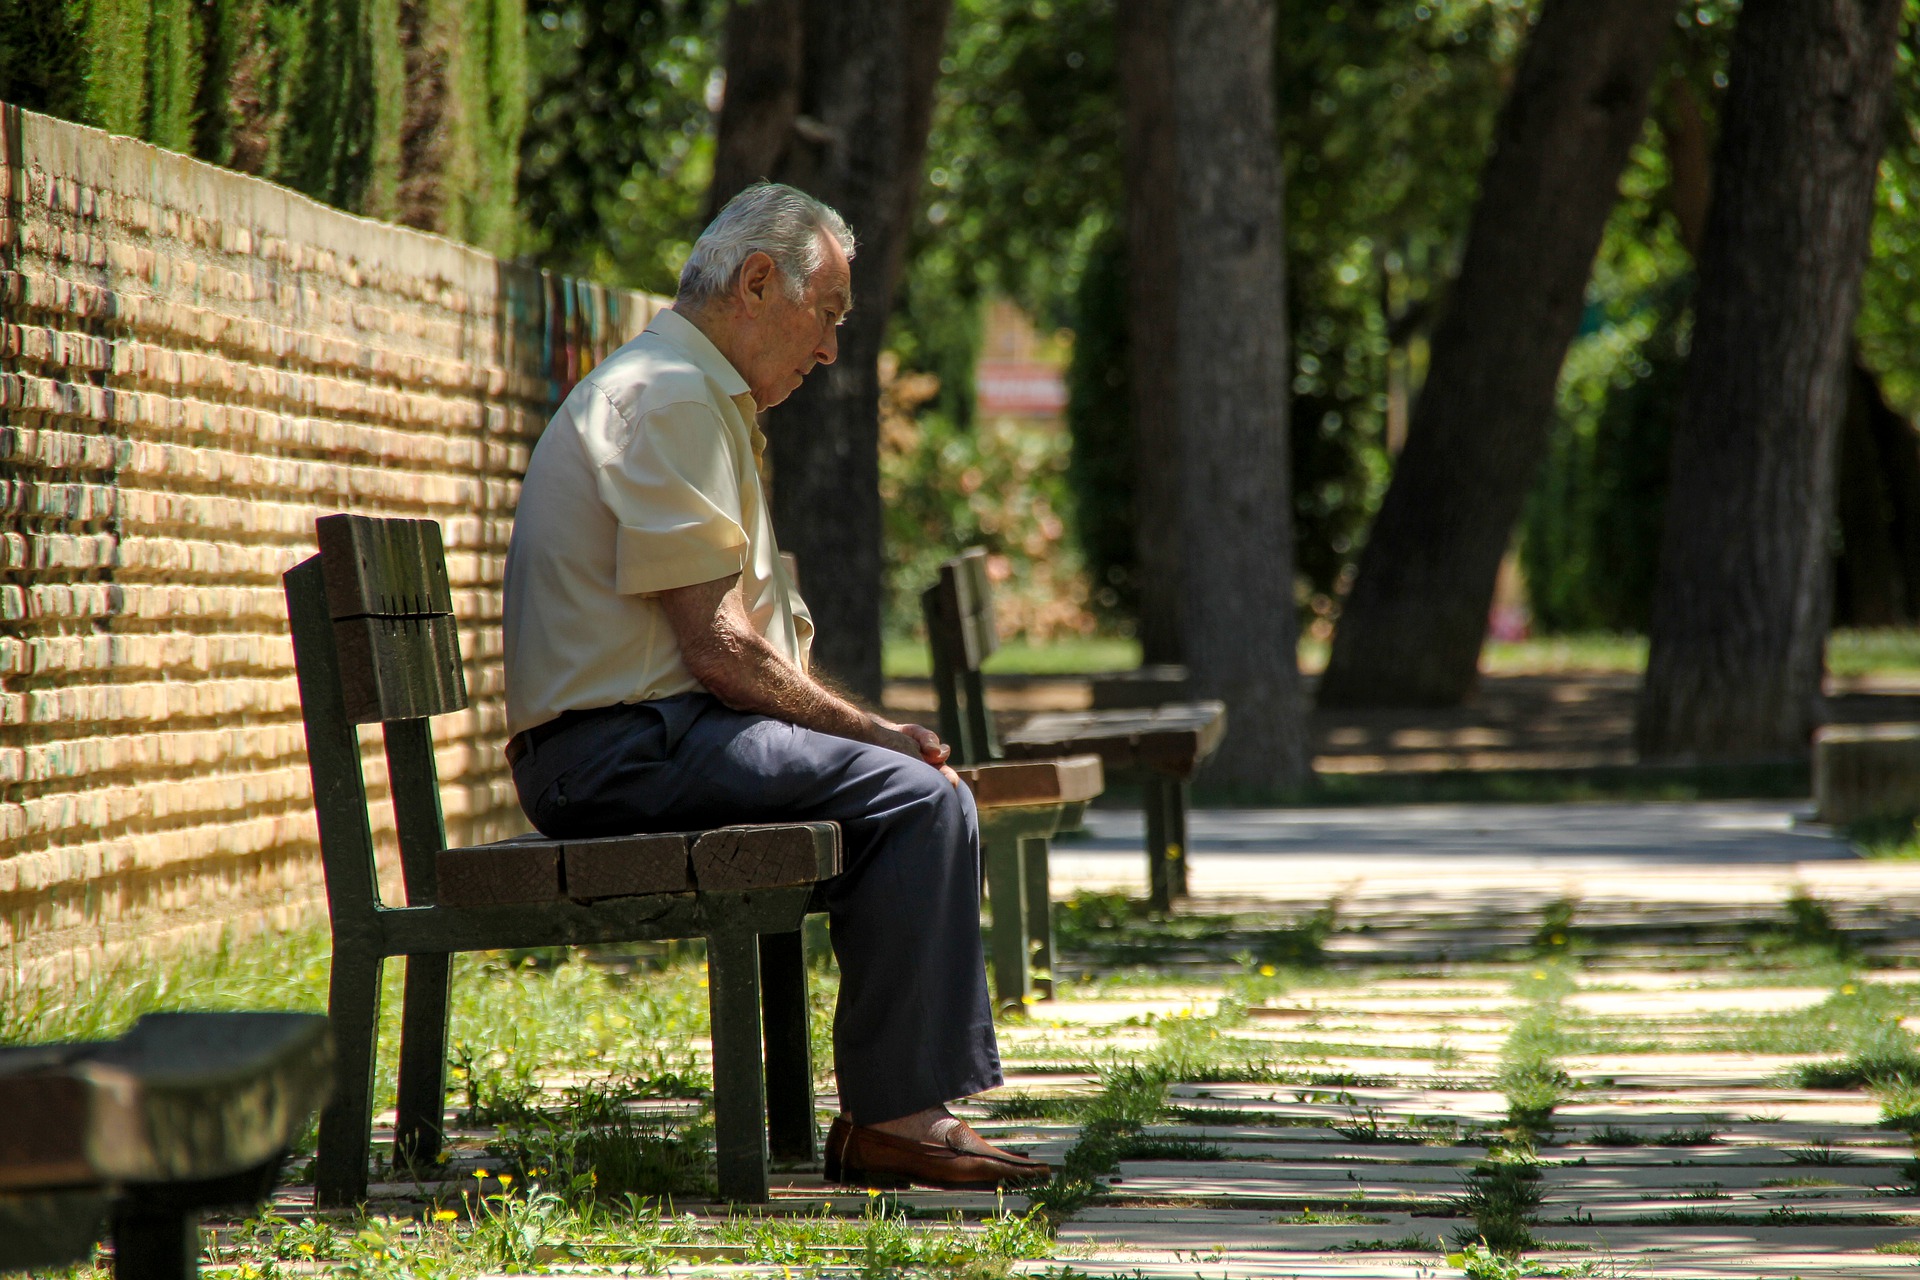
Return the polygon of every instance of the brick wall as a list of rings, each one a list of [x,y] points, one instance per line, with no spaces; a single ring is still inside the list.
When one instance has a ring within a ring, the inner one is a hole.
[[[524,830],[501,756],[500,577],[521,471],[548,413],[569,382],[646,323],[653,301],[514,266],[444,239],[341,214],[288,191],[144,145],[10,108],[0,108],[6,187],[0,213],[0,983],[72,975],[127,953],[296,923],[323,910],[316,836],[279,574],[312,551],[314,518],[335,511],[436,518],[444,529],[473,707],[435,724],[445,811],[456,843]],[[379,754],[368,737],[368,774],[384,845],[390,822]]]

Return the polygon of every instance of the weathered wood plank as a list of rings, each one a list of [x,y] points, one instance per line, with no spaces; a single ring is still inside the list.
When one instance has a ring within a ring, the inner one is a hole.
[[[998,762],[955,770],[974,793],[976,804],[981,808],[1054,802],[1067,803],[1088,800],[1100,794],[1104,785],[1104,771],[1100,757],[1092,754],[1039,760]]]
[[[691,858],[695,882],[701,890],[738,890],[806,885],[831,877],[840,870],[840,846],[838,825],[829,822],[804,824],[728,827],[702,833],[693,840]]]
[[[621,836],[562,842],[566,897],[582,901],[633,895],[687,892],[695,887],[690,864],[687,836],[678,834]]]
[[[382,519],[342,514],[318,518],[315,530],[326,573],[329,608],[334,619],[368,615],[396,617],[452,613],[452,600],[440,528],[434,520]]]
[[[342,693],[349,717],[355,724],[429,717],[464,709],[468,703],[456,625],[451,615],[403,617],[362,616],[334,621]]]
[[[0,1129],[0,1187],[14,1189],[218,1178],[277,1157],[329,1093],[333,1075],[324,1017],[287,1013],[172,1013],[147,1015],[120,1041],[0,1050],[0,1114],[10,1118]]]
[[[536,838],[519,838],[490,844],[441,850],[437,858],[438,904],[452,908],[556,901],[564,896],[561,875],[562,844]]]

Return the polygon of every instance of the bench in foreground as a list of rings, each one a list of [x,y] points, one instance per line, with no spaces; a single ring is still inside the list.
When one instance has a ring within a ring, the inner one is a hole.
[[[150,1014],[118,1041],[0,1048],[0,1265],[0,1272],[87,1262],[95,1243],[109,1230],[115,1244],[115,1271],[120,1280],[177,1280],[197,1274],[200,1215],[207,1208],[257,1204],[269,1195],[283,1158],[326,1096],[332,1079],[325,1018],[307,1013],[222,1013]]]

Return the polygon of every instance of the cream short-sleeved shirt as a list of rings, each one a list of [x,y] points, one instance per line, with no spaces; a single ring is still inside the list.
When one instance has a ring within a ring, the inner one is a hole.
[[[814,624],[785,571],[773,534],[756,459],[764,442],[754,426],[755,407],[745,380],[691,321],[662,310],[640,335],[607,358],[569,394],[534,447],[523,484],[504,573],[504,651],[509,735],[534,727],[569,711],[666,697],[703,688],[686,668],[657,593],[739,574],[751,621],[776,649],[803,670],[808,666]]]

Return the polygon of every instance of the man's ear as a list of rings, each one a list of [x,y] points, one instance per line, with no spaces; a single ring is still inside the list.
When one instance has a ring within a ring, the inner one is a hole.
[[[769,302],[772,291],[779,287],[777,266],[768,253],[757,251],[750,255],[742,265],[738,276],[740,301],[749,315],[755,315]]]

